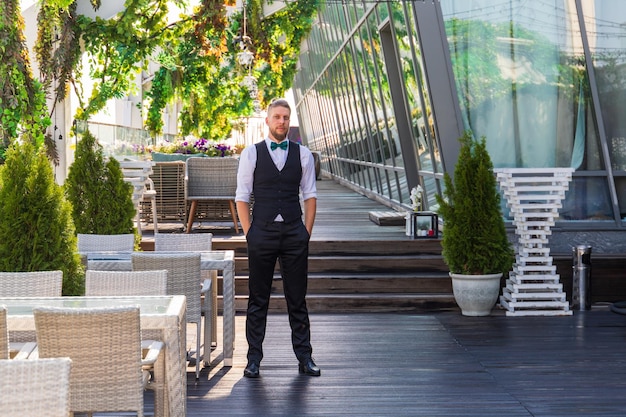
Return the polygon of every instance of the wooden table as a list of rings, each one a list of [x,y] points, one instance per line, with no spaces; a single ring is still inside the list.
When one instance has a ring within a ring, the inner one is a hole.
[[[142,330],[149,330],[159,334],[165,345],[165,417],[186,417],[186,323],[185,325],[186,300],[184,296],[175,295],[173,296],[143,296],[121,297],[46,297],[0,298],[0,304],[7,307],[7,322],[9,331],[35,331],[33,308],[38,307],[91,308],[120,306],[139,305],[141,325]]]
[[[235,337],[235,263],[233,250],[228,250],[224,251],[211,251],[201,252],[201,270],[215,270],[222,271],[223,279],[223,352],[224,366],[229,367],[233,367],[233,357]],[[87,259],[87,269],[110,270],[124,270],[128,271],[132,270],[131,252],[91,252],[87,254],[83,254]],[[205,332],[204,339],[204,346],[211,346],[211,335]],[[164,254],[169,252],[159,252],[157,253]],[[184,252],[170,252],[179,254]],[[210,350],[206,349],[207,355]],[[205,316],[205,320],[210,319]]]

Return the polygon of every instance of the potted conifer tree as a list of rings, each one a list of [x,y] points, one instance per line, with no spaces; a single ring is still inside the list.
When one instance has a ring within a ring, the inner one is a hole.
[[[514,255],[512,246],[508,239],[501,210],[499,194],[491,160],[486,148],[486,138],[475,139],[470,131],[466,131],[460,139],[461,147],[454,173],[454,180],[446,173],[444,177],[445,190],[443,196],[436,195],[439,206],[438,212],[443,219],[442,252],[444,260],[450,269],[455,299],[463,315],[474,316],[489,315],[499,295],[502,274],[508,273],[514,261]]]
[[[66,197],[72,205],[72,215],[77,233],[96,234],[115,234],[136,233],[134,227],[133,220],[136,208],[132,200],[132,185],[124,181],[119,162],[113,158],[105,159],[102,147],[87,129],[76,148],[75,160],[70,167],[65,186]]]

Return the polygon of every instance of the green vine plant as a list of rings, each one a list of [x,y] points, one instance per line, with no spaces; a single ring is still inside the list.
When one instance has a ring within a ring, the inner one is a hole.
[[[147,68],[147,62],[154,50],[166,39],[168,24],[168,4],[182,5],[185,0],[126,0],[124,10],[111,19],[93,18],[76,13],[76,0],[42,0],[38,18],[38,37],[35,47],[42,77],[49,91],[52,84],[56,85],[53,91],[55,105],[67,97],[68,87],[73,88],[78,100],[78,108],[74,118],[78,120],[86,120],[104,108],[108,100],[115,98],[121,98],[133,92],[134,84],[138,74]],[[81,81],[84,69],[95,84],[91,90],[87,92]],[[101,0],[91,0],[92,7],[97,11],[100,6]],[[80,58],[84,52],[86,56],[87,68],[83,69]]]
[[[259,95],[255,98],[242,83],[244,76],[250,75],[238,66],[235,57],[241,50],[239,45],[243,31],[243,13],[239,12],[226,17],[223,1],[204,0],[192,19],[179,27],[180,31],[160,53],[157,61],[162,65],[155,75],[148,96],[148,106],[146,126],[153,135],[160,133],[163,127],[162,114],[168,103],[178,101],[182,103],[179,124],[183,135],[191,134],[214,140],[225,139],[240,116],[249,116],[254,112],[255,99],[265,106],[273,97],[281,96],[292,85],[302,39],[309,33],[319,0],[302,0],[291,3],[282,10],[266,18],[262,14],[262,1],[254,0],[245,3],[247,18],[246,33],[250,35],[251,43],[248,48],[256,57],[251,73],[257,80]]]
[[[76,0],[41,0],[38,37],[36,50],[45,86],[53,90],[55,104],[66,98],[68,85],[73,88],[78,98],[77,120],[87,120],[103,108],[109,99],[125,97],[133,92],[138,74],[145,74],[151,61],[160,65],[148,87],[143,105],[147,128],[154,136],[163,130],[162,114],[168,104],[177,101],[183,105],[179,118],[180,133],[218,140],[226,138],[237,118],[252,114],[255,100],[241,82],[246,74],[236,65],[235,58],[240,49],[237,40],[242,28],[242,12],[236,12],[227,18],[226,7],[235,5],[233,0],[202,0],[190,14],[182,15],[173,24],[167,20],[170,5],[184,6],[185,0],[126,0],[124,10],[111,19],[91,18],[76,13]],[[309,32],[320,0],[296,0],[267,18],[262,18],[262,0],[247,1],[248,30],[253,41],[252,50],[256,56],[252,75],[256,78],[259,91],[258,101],[263,105],[276,96],[281,96],[292,84],[301,41]],[[95,83],[89,92],[79,83],[84,70]],[[88,56],[86,68],[82,69],[80,57],[83,52]],[[100,0],[90,0],[95,11],[100,7]]]
[[[40,148],[45,142],[45,128],[50,125],[50,119],[47,115],[47,109],[44,89],[40,83],[33,78],[25,40],[23,32],[24,24],[21,14],[19,0],[6,0],[0,3],[0,164],[4,161],[6,151],[10,145],[18,139],[32,143],[36,148]]]

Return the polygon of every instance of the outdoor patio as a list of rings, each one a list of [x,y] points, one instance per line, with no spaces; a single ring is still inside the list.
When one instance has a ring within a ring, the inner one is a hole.
[[[626,358],[623,351],[626,338],[626,316],[612,312],[606,305],[596,305],[593,310],[560,317],[506,317],[502,310],[495,310],[491,317],[465,317],[455,312],[418,315],[408,314],[315,314],[311,315],[314,356],[322,371],[320,378],[300,376],[290,345],[287,315],[270,315],[260,380],[243,378],[243,370],[246,364],[245,316],[238,316],[234,367],[225,369],[220,362],[220,345],[213,355],[214,360],[210,371],[203,370],[199,384],[195,384],[193,372],[188,373],[188,416],[419,416],[533,417],[572,416],[623,416],[626,405]]]
[[[233,368],[223,367],[221,341],[213,353],[211,368],[202,370],[200,380],[196,384],[193,367],[188,367],[187,416],[252,416],[256,417],[329,416],[528,417],[623,416],[626,408],[626,357],[624,353],[626,338],[626,315],[611,312],[609,303],[596,301],[591,311],[574,311],[572,316],[542,317],[506,317],[503,309],[495,308],[490,317],[464,317],[457,311],[414,313],[311,313],[314,358],[323,371],[320,378],[300,376],[291,346],[287,314],[270,314],[260,379],[252,380],[242,377],[246,361],[245,314],[239,309],[236,318],[236,336]],[[324,179],[317,185],[322,195],[313,241],[323,241],[331,237],[349,240],[369,239],[391,241],[398,246],[411,240],[405,236],[403,226],[379,226],[368,219],[367,212],[382,209],[379,204]],[[194,233],[214,232],[214,243],[225,246],[238,244],[244,238],[231,230],[232,224],[201,223]],[[594,278],[619,278],[621,272],[603,269],[603,261],[594,264]],[[570,257],[564,261],[561,274],[572,270]],[[194,348],[194,340],[190,336],[187,347]],[[183,225],[174,223],[163,227],[179,227]],[[218,335],[223,322],[218,319]]]

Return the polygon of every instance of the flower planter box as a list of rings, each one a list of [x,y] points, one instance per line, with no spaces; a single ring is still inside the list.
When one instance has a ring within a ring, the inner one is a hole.
[[[162,162],[185,161],[191,157],[206,157],[206,155],[202,153],[183,154],[179,153],[170,153],[152,152],[151,155],[153,162]]]

